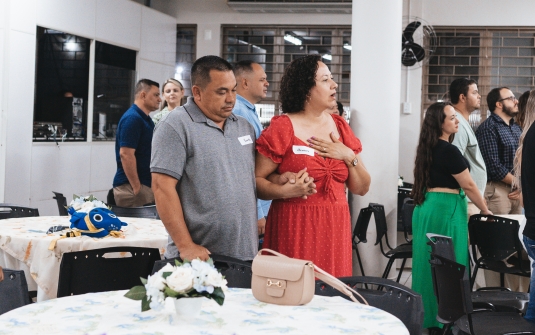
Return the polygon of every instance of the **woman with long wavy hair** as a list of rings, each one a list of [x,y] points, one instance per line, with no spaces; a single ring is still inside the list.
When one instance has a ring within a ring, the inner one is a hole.
[[[492,214],[488,209],[484,200],[469,172],[469,163],[455,146],[451,144],[458,129],[459,120],[455,117],[455,110],[451,105],[443,103],[434,103],[428,108],[421,128],[414,170],[414,183],[412,195],[416,205],[413,215],[413,275],[412,288],[423,296],[424,308],[424,328],[439,327],[439,323],[436,319],[438,307],[434,294],[429,261],[430,257],[430,249],[427,245],[426,233],[434,233],[452,237],[457,262],[464,265],[468,266],[468,243],[467,206],[466,193],[483,214]]]
[[[514,163],[515,179],[514,183],[521,191],[526,220],[526,224],[523,233],[523,241],[529,256],[535,260],[535,127],[532,126],[535,121],[535,90],[530,91],[526,102],[523,123],[523,131],[519,140],[519,146],[516,153]],[[532,265],[530,288],[530,298],[525,318],[527,320],[535,323],[535,261]]]

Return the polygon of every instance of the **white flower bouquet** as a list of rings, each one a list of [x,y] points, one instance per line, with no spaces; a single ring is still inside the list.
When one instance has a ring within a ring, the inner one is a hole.
[[[68,212],[72,215],[73,212],[78,212],[89,213],[92,209],[97,208],[104,208],[109,209],[107,205],[103,202],[98,200],[97,198],[92,195],[87,196],[83,196],[73,195],[73,199],[67,208]]]
[[[225,298],[224,292],[227,288],[227,282],[214,266],[211,258],[206,262],[196,259],[190,262],[186,260],[183,264],[175,260],[176,267],[168,264],[147,279],[141,278],[142,285],[133,287],[124,296],[134,300],[141,300],[141,307],[142,311],[146,311],[150,309],[161,310],[171,301],[175,299],[202,297],[212,299],[222,306]]]
[[[403,187],[404,183],[403,185],[404,182],[403,180],[404,180],[403,176],[398,175],[398,187]]]

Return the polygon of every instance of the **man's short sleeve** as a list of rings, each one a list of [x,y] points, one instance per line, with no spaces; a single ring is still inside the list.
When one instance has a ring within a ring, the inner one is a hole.
[[[181,137],[185,134],[179,134],[171,125],[164,121],[160,121],[153,135],[152,146],[152,152],[150,168],[151,172],[156,173],[160,173],[168,175],[179,180],[182,176],[186,161],[187,155],[187,151],[185,145],[184,146],[185,140]]]
[[[456,133],[455,134],[453,142],[451,144],[458,148],[462,156],[463,155],[464,155],[468,145],[468,134],[462,122],[460,122],[459,125],[458,132]]]
[[[140,117],[131,116],[121,120],[120,134],[116,137],[119,138],[119,147],[126,147],[136,149],[138,148],[144,126],[143,120]]]

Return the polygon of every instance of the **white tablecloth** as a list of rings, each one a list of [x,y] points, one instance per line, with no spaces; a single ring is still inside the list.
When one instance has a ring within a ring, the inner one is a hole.
[[[228,289],[223,307],[206,298],[199,316],[192,320],[177,319],[176,315],[153,311],[141,312],[141,303],[124,297],[124,291],[97,293],[66,297],[29,305],[9,312],[0,316],[0,334],[163,334],[325,334],[380,334],[403,335],[410,334],[401,321],[392,315],[376,308],[351,302],[340,297],[331,297],[315,296],[309,304],[302,306],[281,306],[263,303],[256,300],[249,289]]]
[[[168,235],[161,221],[157,220],[136,218],[119,218],[129,225],[123,228],[124,236],[120,238],[108,237],[98,239],[84,236],[62,239],[58,240],[54,251],[48,250],[51,241],[59,237],[59,232],[54,235],[46,235],[45,233],[50,227],[59,225],[70,226],[69,217],[32,217],[0,220],[0,265],[7,268],[24,270],[27,278],[29,289],[38,291],[37,301],[56,298],[60,264],[63,253],[118,246],[125,246],[158,248],[162,255],[165,250]]]

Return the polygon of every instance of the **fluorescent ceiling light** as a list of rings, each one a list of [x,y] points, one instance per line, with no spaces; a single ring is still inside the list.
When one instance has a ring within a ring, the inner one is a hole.
[[[352,46],[349,44],[347,43],[343,45],[343,49],[344,48],[351,51],[352,50]]]
[[[182,66],[178,66],[176,69],[176,73],[179,74],[181,74],[183,72],[183,68]]]
[[[328,54],[324,54],[323,56],[322,54],[322,58],[323,58],[330,61],[332,60],[332,55]]]
[[[291,35],[287,34],[284,36],[284,40],[285,40],[296,45],[302,45],[302,41],[299,39]]]
[[[69,42],[65,43],[65,48],[69,51],[77,51],[78,47],[77,43],[73,42]]]

